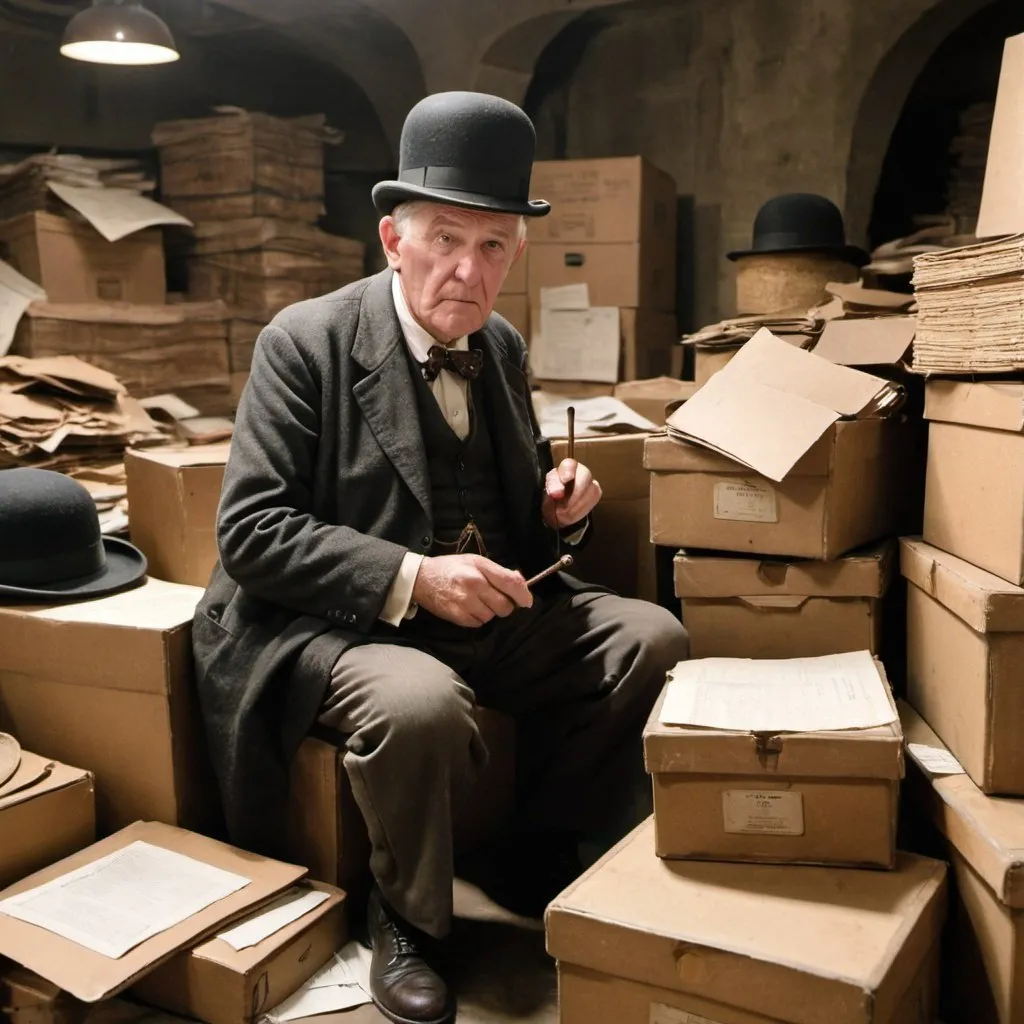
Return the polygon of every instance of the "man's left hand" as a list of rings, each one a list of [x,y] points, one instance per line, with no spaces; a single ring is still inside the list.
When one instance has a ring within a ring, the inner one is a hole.
[[[566,459],[547,474],[545,485],[545,495],[542,506],[543,519],[549,527],[556,530],[577,524],[587,517],[601,499],[602,493],[601,487],[587,467],[572,459]]]

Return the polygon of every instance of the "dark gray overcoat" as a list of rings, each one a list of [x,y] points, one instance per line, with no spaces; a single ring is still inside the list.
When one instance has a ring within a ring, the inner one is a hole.
[[[220,560],[195,615],[193,641],[201,706],[231,842],[268,855],[281,855],[289,763],[316,719],[334,661],[350,645],[400,634],[377,620],[406,551],[427,552],[433,544],[429,481],[411,371],[391,292],[391,270],[285,310],[261,333],[255,349],[250,379],[241,400],[218,512],[217,532]],[[519,334],[494,314],[472,340],[486,353],[482,381],[506,507],[508,528],[525,574],[537,572],[558,557],[558,535],[542,523],[543,476],[551,466],[550,448],[535,423],[526,375],[526,348]]]

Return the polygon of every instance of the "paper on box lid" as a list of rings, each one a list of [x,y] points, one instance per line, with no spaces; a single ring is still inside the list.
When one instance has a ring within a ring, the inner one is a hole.
[[[785,560],[753,558],[741,555],[723,555],[680,552],[674,558],[675,596],[687,599],[746,598],[774,598],[780,596],[843,598],[884,596],[896,567],[896,543],[885,541],[831,562],[802,559]]]
[[[767,736],[759,734],[663,724],[659,719],[667,691],[667,686],[657,701],[645,727],[643,740],[646,769],[649,774],[678,773],[780,777],[800,777],[882,779],[900,779],[903,775],[902,737],[898,722],[869,729],[791,733]],[[885,675],[881,663],[876,659],[880,674]]]
[[[917,318],[910,316],[884,316],[833,320],[827,323],[813,353],[836,364],[850,367],[895,365],[902,361],[913,341],[917,326]]]
[[[1002,383],[989,383],[948,380],[929,380],[925,388],[925,419],[1008,431],[1018,433],[1024,432],[1024,384],[1012,382]]]
[[[894,1008],[937,936],[945,913],[945,864],[900,852],[894,871],[663,860],[655,855],[653,819],[648,819],[549,905],[546,915],[547,949],[559,961],[666,989],[686,992],[769,1019],[810,1024],[867,1024],[882,1018],[879,1006]]]
[[[1024,195],[1020,187],[1020,170],[1024,163],[1024,122],[1021,118],[1021,111],[1024,107],[1024,34],[1009,37],[1005,43],[986,166],[983,190],[976,233],[979,239],[1024,232]]]
[[[937,798],[928,800],[928,808],[937,826],[1005,905],[1019,909],[1024,908],[1024,801],[986,796],[966,774],[940,776],[928,779],[916,766],[915,771]],[[941,740],[909,704],[899,700],[898,707],[906,742],[927,745],[949,753]]]
[[[230,451],[230,442],[205,445],[196,445],[180,449],[172,448],[130,449],[126,452],[126,456],[142,459],[172,468],[188,468],[225,465]]]
[[[901,399],[901,389],[890,382],[833,362],[785,343],[763,327],[740,349],[736,356],[667,420],[670,433],[720,452],[775,481],[781,481],[837,419],[875,416],[896,406]]]
[[[1024,589],[1009,583],[997,576],[915,538],[903,538],[901,542],[901,572],[906,579],[943,605],[978,633],[1024,632]]]
[[[162,847],[250,879],[248,885],[175,926],[141,943],[118,959],[109,958],[44,929],[0,913],[0,954],[16,961],[84,1001],[95,1002],[117,993],[180,949],[189,948],[230,921],[236,920],[304,876],[306,869],[250,854],[209,838],[155,822],[138,822],[71,856],[32,875],[0,893],[0,900],[37,887],[138,841]]]

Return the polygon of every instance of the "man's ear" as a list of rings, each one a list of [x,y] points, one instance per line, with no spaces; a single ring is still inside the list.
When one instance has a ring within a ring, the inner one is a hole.
[[[389,265],[392,270],[399,270],[401,261],[399,250],[400,237],[395,227],[394,221],[391,216],[385,216],[379,223],[379,234],[383,249]]]
[[[513,260],[510,266],[515,264],[521,258],[525,251],[527,246],[527,238],[523,238],[519,240]]]

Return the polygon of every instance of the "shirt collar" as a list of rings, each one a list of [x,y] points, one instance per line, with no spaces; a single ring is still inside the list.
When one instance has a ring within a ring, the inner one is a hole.
[[[427,360],[430,347],[438,343],[414,318],[406,301],[398,273],[393,273],[392,278],[392,292],[395,308],[405,341],[414,358],[421,363]],[[468,336],[463,336],[447,347],[466,352],[469,348]]]

